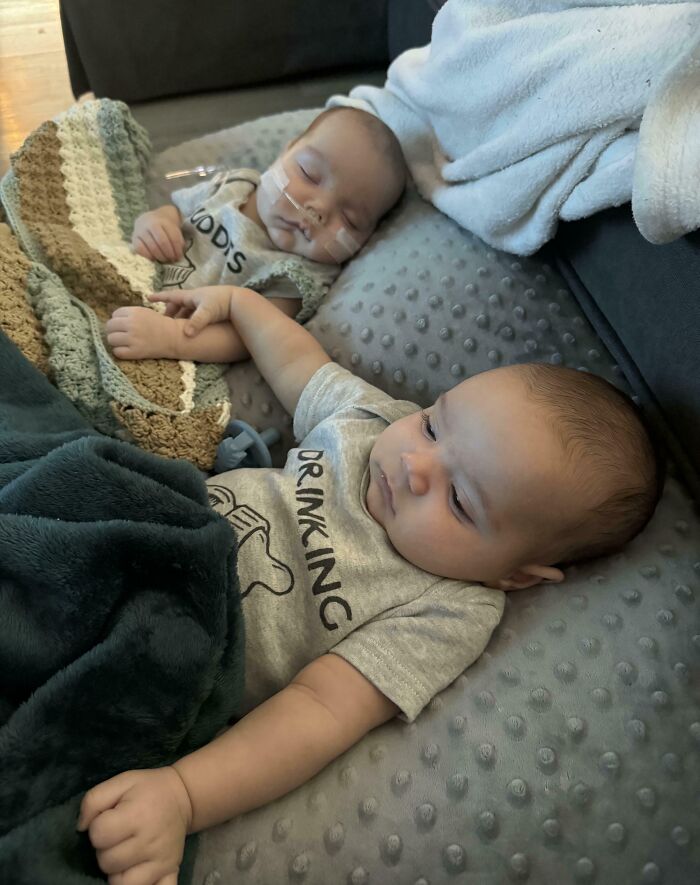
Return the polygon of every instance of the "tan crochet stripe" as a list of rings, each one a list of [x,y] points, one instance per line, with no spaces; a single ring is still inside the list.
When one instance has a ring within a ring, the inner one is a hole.
[[[57,136],[57,125],[52,121],[46,121],[27,138],[22,146],[13,156],[13,167],[15,174],[21,181],[20,196],[21,214],[24,219],[46,220],[58,225],[69,225],[69,209],[66,202],[61,171],[60,142]]]
[[[26,225],[38,240],[45,255],[47,265],[62,279],[74,296],[92,308],[101,323],[106,322],[117,307],[142,304],[140,295],[132,290],[128,283],[105,257],[88,245],[79,234],[69,228],[51,224],[37,224],[33,222]],[[182,408],[182,372],[177,362],[168,360],[145,360],[139,361],[115,359],[115,363],[139,393],[151,402],[169,409],[178,410]]]
[[[182,372],[179,365],[176,361],[164,359],[120,360],[114,357],[114,362],[140,394],[150,401],[166,408],[178,411],[182,410]],[[155,419],[155,413],[152,413],[151,421]]]
[[[191,461],[202,470],[211,470],[215,459],[217,446],[222,437],[221,416],[221,406],[212,406],[183,415],[174,416],[157,413],[146,413],[138,408],[112,402],[112,409],[118,420],[126,427],[137,445],[149,451],[171,458],[183,458]]]
[[[142,304],[140,296],[131,289],[128,283],[106,259],[88,245],[80,235],[70,228],[46,222],[39,222],[34,218],[24,220],[26,227],[37,239],[44,254],[47,266],[59,276],[73,295],[92,308],[101,322],[105,322],[118,307]]]
[[[48,359],[48,348],[43,338],[42,328],[25,296],[27,281],[31,266],[18,245],[9,227],[5,224],[0,224],[0,327],[34,365],[45,374],[50,375],[50,367]]]

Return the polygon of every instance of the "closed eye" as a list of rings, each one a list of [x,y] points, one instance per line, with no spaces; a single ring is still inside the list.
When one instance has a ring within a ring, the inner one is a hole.
[[[309,181],[315,184],[317,183],[317,180],[298,162],[298,166],[302,173],[305,178]]]

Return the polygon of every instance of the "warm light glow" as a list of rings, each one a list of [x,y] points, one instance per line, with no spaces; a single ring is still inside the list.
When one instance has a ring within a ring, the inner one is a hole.
[[[60,23],[58,0],[0,0],[0,174],[8,168],[9,154],[20,146],[27,135],[43,121],[51,118],[70,107],[74,100],[71,92]]]

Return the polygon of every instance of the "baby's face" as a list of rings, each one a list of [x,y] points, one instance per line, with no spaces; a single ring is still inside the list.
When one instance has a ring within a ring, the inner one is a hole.
[[[510,589],[504,578],[529,563],[540,563],[553,538],[555,527],[571,517],[581,498],[572,503],[572,485],[565,463],[562,447],[541,406],[534,405],[526,396],[524,383],[514,369],[502,368],[479,374],[440,396],[432,407],[392,423],[377,439],[370,455],[370,479],[366,500],[369,512],[385,530],[393,547],[409,562],[436,575]]]
[[[360,248],[367,241],[382,216],[398,198],[396,175],[366,129],[349,115],[337,114],[325,119],[310,133],[289,146],[280,158],[288,183],[286,190],[296,202],[312,212],[320,222],[316,226],[303,218],[285,197],[273,201],[262,187],[257,191],[257,209],[271,239],[278,248],[324,263],[341,263],[323,247],[330,241],[334,241],[339,230],[343,227]]]

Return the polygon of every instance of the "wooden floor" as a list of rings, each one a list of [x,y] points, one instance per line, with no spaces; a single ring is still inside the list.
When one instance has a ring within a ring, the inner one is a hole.
[[[0,0],[0,174],[7,170],[9,155],[37,125],[69,107],[74,100],[70,87],[61,31],[58,0]]]

